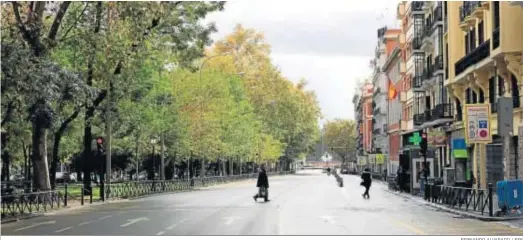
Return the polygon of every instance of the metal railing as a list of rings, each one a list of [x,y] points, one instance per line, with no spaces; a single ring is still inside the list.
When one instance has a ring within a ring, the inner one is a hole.
[[[44,192],[40,192],[17,194],[2,196],[1,199],[1,219],[4,219],[39,212],[44,212],[52,209],[56,209],[61,207],[61,205],[64,205],[64,196],[61,192],[57,191],[46,191]]]
[[[419,126],[423,124],[424,123],[425,115],[426,114],[423,113],[419,114],[414,114],[413,118],[413,122],[415,126]]]
[[[421,88],[423,83],[423,79],[424,77],[420,75],[421,76],[414,76],[412,79],[412,84],[413,88],[418,89],[416,88]]]
[[[70,196],[72,186],[66,184],[62,189],[49,191],[29,193],[17,193],[1,196],[1,219],[12,218],[43,212],[68,206],[68,202],[80,200],[80,204],[84,205],[86,196],[91,204],[93,201],[93,194],[97,190],[86,191],[82,184],[79,188],[80,198],[76,197]],[[103,189],[105,196],[109,196],[109,199],[122,199],[149,195],[158,193],[162,193],[183,191],[237,181],[257,178],[258,173],[249,173],[240,175],[217,177],[209,177],[180,180],[150,181],[130,181],[110,184]],[[292,174],[292,171],[283,171],[279,172],[268,172],[267,175],[271,176]],[[95,199],[96,202],[103,199]]]
[[[489,56],[490,54],[490,40],[487,40],[481,44],[466,55],[455,63],[455,74],[456,76],[463,72],[469,67],[473,65],[478,63]]]
[[[489,216],[493,216],[493,188],[491,183],[488,184],[488,189],[480,189],[457,187],[445,186],[433,183],[426,184],[424,196],[425,200],[438,204],[445,205],[459,210],[477,212],[482,215],[486,212],[488,212]]]
[[[432,120],[436,120],[444,118],[452,118],[453,113],[452,110],[452,104],[447,103],[444,103],[436,105],[434,109],[432,109],[431,117]]]

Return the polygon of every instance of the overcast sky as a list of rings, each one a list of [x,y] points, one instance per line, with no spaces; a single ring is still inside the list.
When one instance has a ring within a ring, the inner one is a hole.
[[[357,80],[370,76],[369,62],[372,58],[377,41],[377,29],[386,25],[390,28],[397,26],[395,19],[397,1],[386,0],[370,1],[326,0],[319,1],[293,0],[236,0],[227,2],[224,11],[209,15],[208,20],[215,22],[219,32],[213,35],[213,39],[218,40],[231,33],[235,25],[239,23],[246,28],[253,28],[263,33],[272,48],[271,56],[275,65],[279,66],[285,76],[296,82],[303,76],[309,83],[308,88],[316,92],[325,120],[337,118],[354,118],[354,112],[351,100],[354,93],[354,87]]]

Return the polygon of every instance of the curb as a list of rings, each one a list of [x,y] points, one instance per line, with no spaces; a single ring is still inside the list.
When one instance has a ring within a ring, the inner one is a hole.
[[[474,214],[459,210],[454,209],[434,203],[428,202],[403,194],[391,191],[387,189],[385,191],[398,196],[408,199],[412,200],[420,204],[431,207],[450,213],[466,217],[483,221],[489,221],[493,222],[498,221],[510,221],[519,220],[523,219],[523,216],[519,217],[493,217]]]

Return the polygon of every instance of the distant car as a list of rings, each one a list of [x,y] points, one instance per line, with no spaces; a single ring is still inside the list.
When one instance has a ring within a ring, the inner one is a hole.
[[[343,174],[349,174],[349,170],[347,169],[342,169],[340,173]]]

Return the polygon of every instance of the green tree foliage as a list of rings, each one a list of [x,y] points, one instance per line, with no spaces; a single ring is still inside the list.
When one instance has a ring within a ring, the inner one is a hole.
[[[339,155],[345,164],[351,157],[355,157],[356,150],[357,146],[356,139],[357,134],[356,131],[356,123],[352,120],[340,119],[336,119],[331,121],[327,121],[324,126],[325,131],[324,140],[330,151],[332,147],[332,149],[335,154]],[[351,159],[354,161],[356,159]]]
[[[53,187],[57,163],[69,164],[78,173],[83,172],[85,185],[90,186],[90,173],[97,173],[103,178],[105,157],[95,151],[93,140],[98,136],[105,137],[107,115],[112,117],[112,169],[130,174],[145,170],[151,179],[158,167],[163,138],[168,178],[175,175],[174,167],[186,171],[189,159],[203,170],[209,165],[228,162],[230,169],[246,162],[289,164],[289,160],[302,156],[319,138],[318,122],[320,111],[315,94],[306,90],[306,80],[294,83],[283,76],[270,60],[270,47],[259,32],[238,26],[233,33],[217,43],[207,53],[203,49],[211,44],[209,35],[216,30],[214,25],[202,25],[200,21],[210,12],[223,10],[224,2],[12,2],[2,4],[2,163],[22,167],[27,175],[27,166],[31,166],[35,187],[43,191]]]

